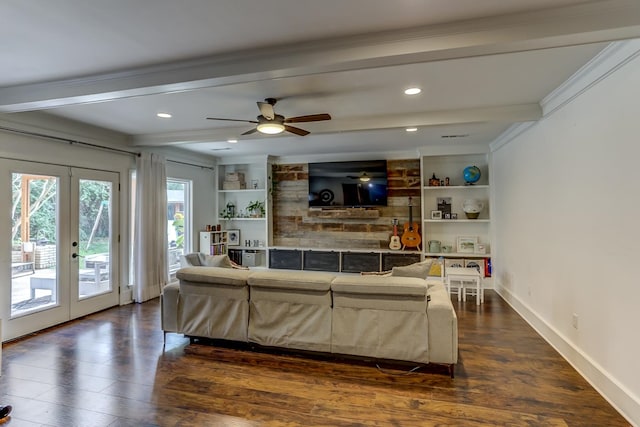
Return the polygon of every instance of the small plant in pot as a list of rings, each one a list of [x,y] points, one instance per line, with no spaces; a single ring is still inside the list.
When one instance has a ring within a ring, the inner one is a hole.
[[[260,218],[265,216],[265,204],[263,201],[255,200],[257,201],[252,201],[247,205],[246,209],[249,214],[251,217]]]

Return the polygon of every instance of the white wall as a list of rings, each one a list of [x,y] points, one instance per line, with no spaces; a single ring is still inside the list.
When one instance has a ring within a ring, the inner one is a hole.
[[[497,290],[609,400],[633,423],[640,424],[640,280],[637,274],[640,257],[640,174],[640,60],[637,56],[506,144],[495,148],[492,158],[493,217],[496,223],[494,265]],[[572,326],[574,312],[578,317],[577,329]]]

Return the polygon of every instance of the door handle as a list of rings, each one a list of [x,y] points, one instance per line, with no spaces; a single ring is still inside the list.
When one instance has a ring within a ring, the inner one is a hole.
[[[82,258],[83,256],[76,253],[72,253],[72,258]]]

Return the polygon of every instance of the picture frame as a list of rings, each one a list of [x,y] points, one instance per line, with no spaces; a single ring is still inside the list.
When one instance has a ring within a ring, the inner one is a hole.
[[[478,243],[478,236],[457,236],[457,253],[475,253],[475,247]]]
[[[453,220],[457,220],[458,218],[458,214],[456,213],[451,213],[451,219]]]
[[[450,197],[437,197],[437,210],[441,211],[444,219],[450,219],[445,216],[448,214],[450,215],[452,211],[452,198]]]
[[[434,220],[441,220],[442,218],[442,211],[438,210],[432,210],[431,213],[431,219]]]
[[[238,229],[229,229],[231,230],[227,230],[227,245],[230,246],[240,246],[240,230]]]
[[[443,218],[444,219],[448,220],[451,219],[451,214],[449,213],[444,213]]]

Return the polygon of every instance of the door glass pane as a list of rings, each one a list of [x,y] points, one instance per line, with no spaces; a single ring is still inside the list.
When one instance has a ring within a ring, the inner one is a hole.
[[[12,200],[11,213],[12,217],[11,284],[11,316],[14,317],[57,305],[59,292],[57,264],[58,220],[58,177],[12,173]]]
[[[111,238],[111,211],[112,183],[107,181],[79,179],[79,238],[78,247],[80,258],[78,263],[79,293],[79,298],[84,298],[112,291],[110,272]]]

